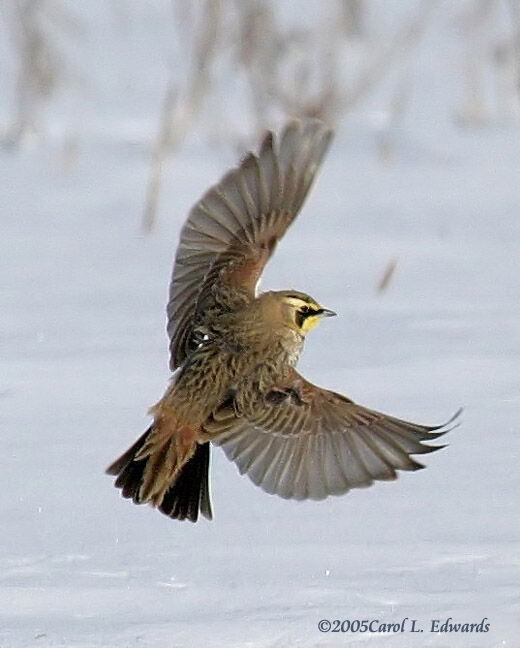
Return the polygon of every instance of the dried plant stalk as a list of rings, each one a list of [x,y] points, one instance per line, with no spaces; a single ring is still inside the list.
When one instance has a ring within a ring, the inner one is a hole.
[[[218,0],[206,0],[202,7],[202,27],[200,33],[196,34],[190,74],[187,88],[181,93],[172,76],[167,86],[159,121],[157,140],[153,152],[142,222],[143,231],[150,232],[154,229],[163,176],[163,170],[166,159],[181,142],[198,116],[203,99],[209,91],[211,66],[217,49],[221,4]]]
[[[387,290],[394,276],[395,271],[398,263],[398,259],[394,257],[388,264],[377,286],[377,294],[383,294]]]
[[[67,55],[56,47],[55,31],[77,35],[82,33],[81,25],[63,6],[58,0],[13,0],[0,4],[0,9],[4,16],[17,64],[14,99],[14,113],[11,124],[4,138],[4,142],[14,146],[29,136],[40,136],[44,129],[42,115],[43,107],[56,92],[57,88],[67,73]]]

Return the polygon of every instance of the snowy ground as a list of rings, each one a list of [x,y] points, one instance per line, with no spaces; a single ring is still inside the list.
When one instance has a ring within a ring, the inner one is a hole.
[[[167,379],[164,303],[177,235],[190,203],[234,161],[230,152],[210,149],[195,136],[172,162],[163,196],[160,226],[152,236],[142,236],[138,227],[150,156],[142,141],[94,129],[83,139],[77,169],[65,175],[60,168],[57,138],[38,150],[0,151],[2,198],[0,217],[0,417],[2,469],[0,555],[0,648],[185,646],[234,647],[322,646],[516,648],[520,640],[519,455],[520,272],[519,268],[520,140],[517,129],[492,127],[467,133],[432,117],[426,77],[406,128],[394,134],[398,155],[389,167],[376,162],[372,131],[362,118],[341,131],[301,218],[283,241],[264,278],[263,287],[304,289],[342,316],[326,322],[309,339],[300,368],[313,382],[334,388],[373,408],[427,423],[443,422],[461,405],[465,408],[462,425],[448,436],[449,448],[426,457],[427,470],[321,503],[288,503],[258,491],[217,449],[213,454],[212,477],[215,520],[194,525],[174,522],[150,509],[122,501],[103,470],[147,425],[146,410],[161,394]],[[376,619],[390,624],[407,618],[416,619],[425,633],[395,635],[319,633],[319,619]],[[490,632],[463,636],[429,633],[432,618],[467,623],[489,620]],[[399,258],[395,277],[384,296],[374,290],[390,258]],[[159,91],[149,101],[150,125],[157,113]]]

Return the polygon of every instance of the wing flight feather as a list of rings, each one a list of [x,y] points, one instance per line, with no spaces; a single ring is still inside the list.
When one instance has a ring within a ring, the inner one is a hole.
[[[370,486],[375,480],[396,480],[398,470],[413,471],[424,467],[409,455],[431,452],[445,446],[435,446],[428,443],[452,429],[460,412],[443,425],[430,427],[405,421],[365,408],[334,392],[312,385],[293,370],[291,381],[275,387],[277,391],[286,391],[288,398],[276,404],[267,399],[261,413],[248,419],[238,418],[232,410],[218,414],[207,425],[207,431],[212,435],[214,444],[221,446],[229,459],[235,462],[239,470],[267,492],[289,499],[322,499],[330,495],[342,494],[353,488]],[[290,397],[296,390],[298,398]]]

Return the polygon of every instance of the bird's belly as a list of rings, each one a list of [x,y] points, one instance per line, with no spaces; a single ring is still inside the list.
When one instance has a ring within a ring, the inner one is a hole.
[[[177,412],[183,422],[199,425],[205,421],[211,413],[217,409],[237,388],[247,371],[248,362],[244,355],[223,351],[218,348],[207,348],[196,351],[183,368],[171,386],[168,395],[169,407]]]

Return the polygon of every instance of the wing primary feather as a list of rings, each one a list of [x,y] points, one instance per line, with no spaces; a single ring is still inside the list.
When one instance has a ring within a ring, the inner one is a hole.
[[[262,214],[268,213],[270,209],[266,188],[264,184],[263,167],[264,161],[254,154],[250,154],[249,158],[246,161],[244,178],[246,182],[249,194],[253,203],[251,223],[255,228],[258,217]]]
[[[243,172],[238,174],[237,179],[237,186],[245,206],[250,223],[256,218],[257,210],[254,198],[251,193],[247,181],[245,173]],[[251,165],[251,156],[245,159],[247,164]],[[244,170],[250,170],[247,166]]]
[[[237,226],[237,231],[242,231],[247,237],[248,233],[243,220],[242,215],[240,211],[228,195],[223,189],[221,185],[215,186],[215,194],[222,203],[229,213],[233,218]]]
[[[327,477],[326,463],[327,453],[326,447],[327,445],[327,437],[322,434],[318,433],[315,435],[316,445],[321,447],[316,448],[317,454],[317,474],[321,481],[323,487],[324,497],[330,493],[330,489]]]
[[[269,487],[268,476],[271,471],[276,468],[275,461],[274,462],[277,450],[274,437],[268,438],[264,442],[267,446],[265,451],[262,455],[261,461],[257,461],[253,462],[252,469],[248,474],[255,484],[263,488],[266,492],[273,493],[272,489]]]
[[[342,463],[340,458],[342,454],[340,449],[337,444],[338,441],[336,432],[333,429],[330,433],[330,439],[332,454],[335,460],[339,475],[343,480],[345,484],[345,490],[340,492],[346,492],[349,488],[349,480]]]
[[[359,483],[365,485],[371,484],[373,480],[371,473],[362,456],[362,454],[356,444],[359,442],[359,437],[354,433],[350,433],[347,437],[349,441],[349,446],[357,466],[362,474],[364,474],[364,481]]]
[[[299,151],[298,150],[299,157],[292,163],[303,170],[296,178],[293,196],[290,204],[290,208],[292,211],[297,210],[304,200],[313,176],[311,165],[311,160],[313,155],[313,151],[308,141],[306,147]]]
[[[277,437],[276,441],[277,447],[277,453],[273,456],[271,466],[271,474],[269,478],[269,486],[271,493],[280,494],[280,488],[279,488],[286,466],[286,462],[287,454],[290,454],[291,448],[290,439]],[[264,479],[264,483],[267,479],[268,475],[267,470]]]
[[[372,425],[372,433],[379,438],[380,443],[384,444],[395,459],[395,467],[401,470],[415,470],[418,463],[408,455],[415,454],[413,451],[409,453],[399,445],[391,435],[378,425]],[[421,448],[428,447],[420,445]],[[431,448],[432,451],[438,448]]]
[[[244,472],[251,470],[256,463],[261,463],[266,455],[268,454],[270,447],[269,441],[266,444],[266,437],[263,433],[259,432],[257,438],[249,442],[247,454],[243,453],[241,457],[239,457],[244,468]],[[246,461],[244,461],[244,457],[248,457]]]
[[[272,172],[270,179],[266,177],[268,169],[272,162],[270,153],[268,152],[265,156],[261,153],[260,158],[256,158],[256,165],[255,165],[257,176],[258,194],[260,211],[260,215],[268,213],[271,209],[271,205],[269,191],[269,186],[272,181]]]
[[[288,499],[292,497],[293,489],[293,481],[294,475],[297,469],[297,463],[299,444],[292,442],[295,440],[287,438],[284,441],[284,453],[280,457],[281,469],[278,478],[277,494],[283,498]]]
[[[271,151],[273,167],[273,185],[271,189],[271,206],[273,210],[281,210],[285,186],[283,175],[281,170],[279,156],[274,150],[272,144],[272,137],[271,139]]]
[[[375,458],[383,467],[384,472],[377,472],[373,477],[386,480],[392,480],[396,478],[396,474],[394,466],[386,455],[383,448],[376,443],[370,435],[370,431],[364,429],[359,430],[360,438]]]
[[[216,234],[212,236],[206,229],[203,234],[220,242],[222,246],[222,252],[225,248],[228,237],[225,236],[226,234],[231,236],[231,239],[234,239],[236,235],[236,231],[230,228],[226,223],[219,219],[217,214],[213,211],[210,206],[202,202],[199,206],[200,211],[201,211],[211,218],[211,222],[212,226],[220,227],[224,234],[224,238],[219,238]]]
[[[263,439],[259,436],[258,438],[251,440],[251,434],[245,434],[242,439],[240,437],[234,445],[235,451],[233,454],[233,461],[235,461],[239,467],[242,466],[241,473],[245,472],[249,469],[249,465],[243,461],[243,457],[251,454],[254,448],[262,444]]]
[[[311,435],[305,435],[302,439],[301,446],[302,444],[302,454],[298,472],[295,476],[294,483],[294,497],[301,500],[308,498],[309,488],[308,480],[309,468],[309,450]]]

